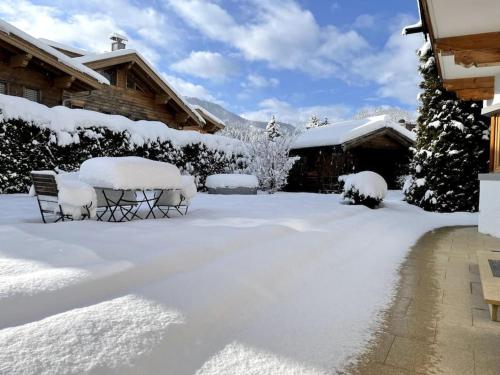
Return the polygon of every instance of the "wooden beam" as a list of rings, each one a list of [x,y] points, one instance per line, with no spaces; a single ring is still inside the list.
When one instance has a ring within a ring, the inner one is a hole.
[[[182,123],[186,123],[189,118],[189,114],[184,112],[177,112],[175,116],[175,120],[179,123],[184,124]]]
[[[493,88],[495,79],[492,75],[488,77],[482,77],[470,78],[456,79],[444,80],[443,84],[446,90],[451,91],[467,89],[484,88]]]
[[[11,56],[9,62],[9,66],[12,68],[25,68],[28,64],[31,59],[32,59],[32,55],[28,53],[22,53],[24,54],[19,54]]]
[[[476,101],[493,99],[494,95],[494,91],[493,87],[491,88],[480,88],[468,89],[456,90],[456,93],[459,98],[463,100],[472,100]]]
[[[66,89],[70,88],[72,84],[75,80],[76,78],[73,76],[66,75],[68,76],[63,76],[55,78],[54,81],[54,87],[62,89]]]
[[[473,34],[468,35],[444,38],[435,39],[434,47],[441,52],[445,53],[448,52],[470,50],[479,50],[500,49],[500,32],[493,32],[489,33]]]
[[[166,104],[170,101],[171,97],[167,94],[156,94],[155,97],[155,104]]]
[[[456,64],[461,65],[467,68],[474,66],[477,67],[482,67],[495,66],[500,65],[500,49],[489,49],[485,50],[474,50],[454,51],[454,60]]]

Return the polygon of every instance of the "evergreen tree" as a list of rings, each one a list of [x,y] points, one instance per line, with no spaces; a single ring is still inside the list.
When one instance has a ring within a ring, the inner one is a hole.
[[[306,125],[306,129],[316,128],[316,127],[320,126],[320,121],[318,117],[316,115],[312,115],[309,121]]]
[[[325,126],[329,125],[329,122],[328,117],[325,117],[323,121],[318,125],[321,126]]]
[[[488,170],[488,125],[481,113],[481,107],[476,102],[459,100],[454,93],[444,90],[438,76],[436,64],[431,48],[430,43],[426,43],[418,52],[421,64],[419,70],[423,79],[420,86],[423,91],[420,96],[419,116],[417,120],[417,139],[413,159],[410,166],[410,177],[405,184],[404,189],[407,201],[430,211],[450,212],[459,211],[478,211],[479,186],[477,178],[477,174]]]
[[[271,119],[268,123],[266,127],[266,130],[268,138],[272,140],[276,138],[281,136],[281,132],[280,127],[276,120],[275,116],[273,115]]]

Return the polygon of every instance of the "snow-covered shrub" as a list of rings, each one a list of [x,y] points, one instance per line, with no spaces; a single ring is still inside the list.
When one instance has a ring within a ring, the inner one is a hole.
[[[202,142],[196,143],[191,143],[181,146],[174,146],[170,141],[157,139],[134,143],[134,136],[128,131],[113,131],[107,128],[95,126],[84,128],[78,128],[71,132],[57,132],[20,119],[8,119],[0,122],[0,157],[2,161],[0,165],[0,193],[6,193],[27,192],[31,183],[30,170],[44,170],[57,168],[66,171],[76,171],[84,161],[92,157],[107,156],[139,156],[154,160],[169,162],[175,165],[184,172],[196,176],[199,187],[203,188],[206,175],[245,168],[248,156],[241,154],[228,154],[224,151],[210,148]]]
[[[353,204],[361,204],[371,208],[375,208],[382,202],[386,195],[388,187],[386,182],[382,176],[374,172],[367,171],[357,173],[343,176],[339,176],[339,182],[343,191],[342,196],[343,198],[348,200]]]
[[[248,158],[241,161],[236,160],[239,167],[232,172],[243,173],[254,175],[258,178],[261,189],[273,193],[281,189],[287,182],[288,176],[291,169],[299,157],[289,157],[291,147],[297,135],[295,132],[286,131],[280,132],[278,124],[274,116],[265,131],[254,127],[249,127],[235,126],[228,130],[223,131],[225,135],[241,141],[245,144]]]

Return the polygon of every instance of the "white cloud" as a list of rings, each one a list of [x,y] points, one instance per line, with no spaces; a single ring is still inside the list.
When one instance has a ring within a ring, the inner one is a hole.
[[[377,93],[382,97],[390,97],[398,99],[401,102],[406,104],[415,105],[417,93],[419,92],[418,84],[420,80],[417,68],[418,64],[418,60],[415,51],[420,47],[423,42],[422,36],[418,35],[402,36],[400,32],[401,25],[409,24],[413,21],[406,16],[400,16],[393,26],[394,31],[381,51],[357,59],[352,61],[351,74],[355,74],[367,81],[376,83],[379,87]]]
[[[111,43],[109,37],[111,33],[116,32],[127,35],[129,39],[128,47],[140,50],[145,57],[154,62],[159,61],[161,55],[157,49],[167,46],[171,49],[174,44],[178,42],[178,33],[173,31],[171,24],[163,13],[150,7],[136,6],[126,0],[92,0],[74,3],[79,7],[72,7],[72,2],[66,2],[62,5],[57,6],[39,5],[27,0],[3,0],[0,4],[0,15],[8,22],[36,37],[46,38],[94,52],[109,51]]]
[[[259,109],[241,114],[242,117],[252,120],[264,121],[268,121],[272,115],[275,115],[279,121],[299,126],[304,124],[310,119],[311,115],[315,115],[321,118],[328,117],[329,121],[332,122],[348,118],[352,115],[352,109],[345,105],[340,104],[316,106],[312,106],[296,107],[287,102],[274,98],[269,98],[259,103]]]
[[[171,65],[172,69],[178,72],[186,73],[201,78],[217,81],[221,81],[227,78],[228,76],[233,75],[237,72],[237,68],[236,64],[222,56],[220,53],[208,51],[192,51],[188,57]]]
[[[198,0],[168,0],[171,7],[191,26],[210,38],[227,44],[239,50],[245,59],[252,61],[266,61],[271,67],[301,70],[315,76],[328,76],[334,74],[337,70],[332,57],[338,58],[347,50],[350,56],[355,50],[360,51],[368,45],[362,42],[363,38],[353,30],[344,33],[332,27],[322,27],[318,24],[310,11],[303,9],[293,0],[286,0],[278,2],[266,2],[251,0],[255,17],[249,17],[246,22],[238,22],[225,10],[219,5],[213,2]],[[328,48],[328,44],[336,45],[337,49],[335,54],[327,54],[323,51]],[[335,42],[340,38],[342,42]]]
[[[370,14],[362,14],[358,16],[357,16],[353,24],[354,29],[355,28],[362,29],[371,29],[375,27],[376,25],[377,16]]]
[[[271,87],[277,87],[279,84],[279,80],[276,78],[270,77],[272,78],[267,78],[258,74],[253,73],[255,74],[251,74],[247,75],[247,81],[242,83],[242,86],[246,88],[258,88],[256,89]]]
[[[166,73],[162,73],[162,76],[166,79],[168,83],[172,85],[175,90],[181,94],[179,95],[190,97],[194,97],[210,101],[220,103],[204,86],[192,83],[184,80],[178,77],[170,75]]]

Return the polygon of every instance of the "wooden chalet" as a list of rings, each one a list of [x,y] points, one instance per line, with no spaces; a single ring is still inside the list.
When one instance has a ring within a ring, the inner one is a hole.
[[[112,51],[98,54],[91,54],[83,50],[45,39],[36,39],[0,19],[0,94],[20,96],[50,106],[62,105],[110,114],[122,115],[133,120],[143,120],[160,121],[175,129],[194,130],[206,133],[214,133],[225,127],[224,123],[212,115],[201,109],[196,110],[182,98],[140,53],[132,49],[126,49],[126,38],[118,34],[112,34]]]
[[[78,62],[72,60],[62,53],[5,22],[0,19],[0,94],[19,96],[50,106],[60,105],[66,95],[93,90],[97,90],[107,86],[109,82],[101,75]]]
[[[405,128],[404,124],[391,122],[388,116],[383,115],[363,119],[334,123],[330,125],[309,129],[300,135],[293,145],[290,155],[300,157],[291,171],[288,180],[287,191],[319,192],[336,192],[338,188],[338,179],[340,175],[369,170],[378,173],[385,178],[390,188],[397,188],[397,178],[407,172],[410,153],[409,149],[414,143],[415,135]]]
[[[71,95],[69,101],[74,108],[83,108],[104,113],[122,115],[133,120],[151,120],[163,122],[177,129],[196,130],[206,131],[204,118],[193,110],[172,88],[137,51],[130,49],[121,49],[110,52],[94,55],[87,55],[73,59],[98,72],[109,80],[110,85],[99,90],[92,91],[89,95]]]
[[[421,20],[418,24],[407,27],[403,30],[404,34],[418,33],[422,32],[430,42],[437,62],[438,72],[446,89],[456,93],[458,97],[464,100],[483,100],[483,114],[491,117],[490,138],[490,173],[479,175],[480,184],[479,231],[500,237],[500,0],[419,0],[418,4]]]

